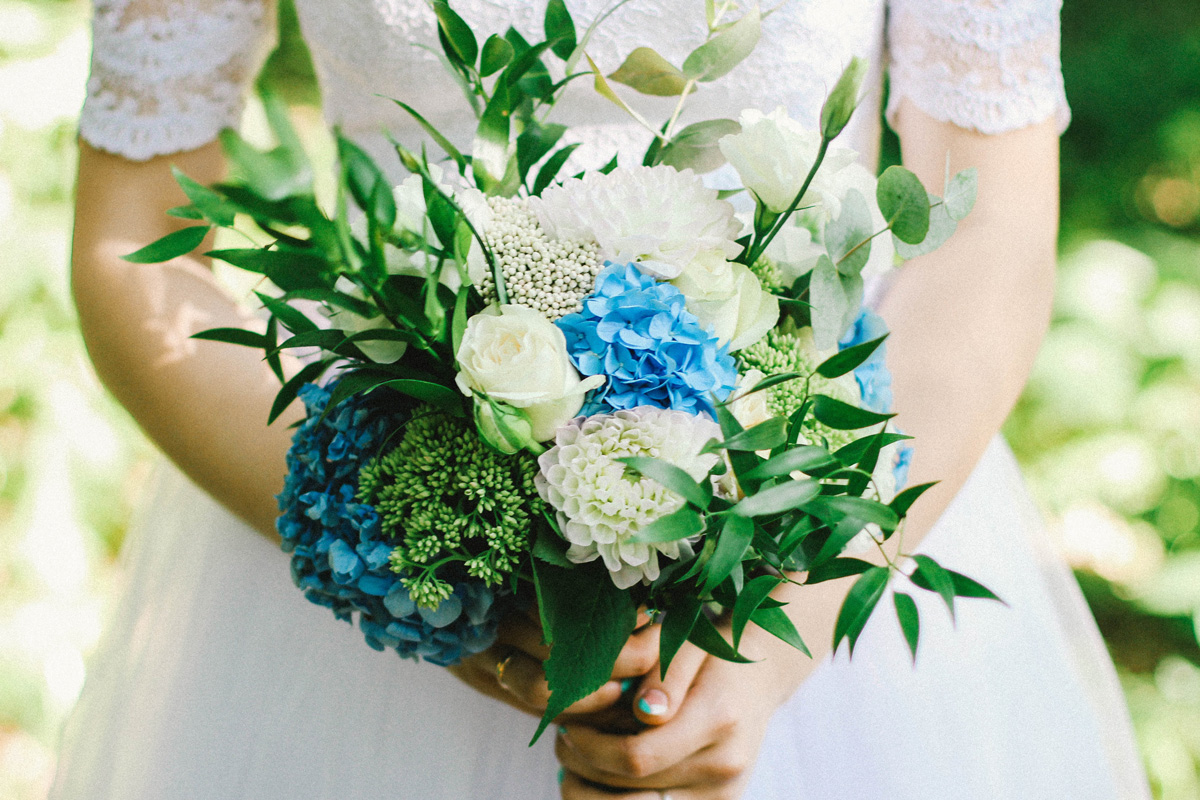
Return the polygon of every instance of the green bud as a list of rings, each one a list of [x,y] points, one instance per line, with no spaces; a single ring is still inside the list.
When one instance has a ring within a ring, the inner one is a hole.
[[[844,71],[822,107],[820,122],[822,135],[827,140],[831,140],[838,136],[848,123],[858,104],[862,85],[867,73],[868,62],[862,58],[854,57]]]
[[[476,425],[481,438],[500,453],[511,454],[524,450],[528,450],[536,455],[544,452],[544,447],[532,437],[532,424],[527,413],[523,410],[503,403],[499,403],[486,396],[477,396],[474,411]]]

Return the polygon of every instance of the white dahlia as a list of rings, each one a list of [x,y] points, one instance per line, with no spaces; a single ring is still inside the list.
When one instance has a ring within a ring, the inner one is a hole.
[[[601,557],[618,587],[625,589],[643,580],[652,581],[659,576],[658,554],[674,559],[691,552],[686,540],[642,545],[631,540],[635,533],[661,517],[681,509],[684,499],[654,480],[629,471],[617,458],[646,456],[660,458],[681,468],[698,481],[703,481],[719,456],[698,453],[709,438],[721,438],[718,426],[710,420],[680,411],[644,406],[604,415],[577,418],[557,430],[555,445],[539,458],[540,471],[536,479],[540,496],[555,508],[561,529],[571,545],[566,556],[575,563],[585,563]]]
[[[595,240],[599,245],[601,258],[618,263],[640,262],[643,271],[661,279],[673,279],[701,253],[713,250],[729,260],[742,250],[735,242],[739,232],[732,205],[718,198],[717,190],[708,188],[690,169],[681,171],[665,166],[616,169],[607,175],[592,171],[581,179],[568,179],[560,186],[548,188],[540,198],[530,199],[530,207],[549,236],[569,240]]]

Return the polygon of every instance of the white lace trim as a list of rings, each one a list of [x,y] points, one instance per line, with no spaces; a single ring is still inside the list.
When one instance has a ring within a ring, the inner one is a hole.
[[[1055,116],[1061,132],[1069,122],[1070,114],[1063,87],[1060,58],[1060,0],[890,0],[888,31],[891,87],[887,115],[891,123],[901,99],[906,97],[932,117],[990,135],[1025,127]]]
[[[94,146],[136,160],[192,149],[212,141],[223,127],[238,124],[246,88],[259,64],[270,18],[262,0],[97,0],[93,20],[92,71],[80,123],[80,136]]]

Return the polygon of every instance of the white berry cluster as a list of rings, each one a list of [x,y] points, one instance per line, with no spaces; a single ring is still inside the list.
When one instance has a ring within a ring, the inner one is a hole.
[[[552,321],[581,309],[581,300],[593,291],[596,277],[602,267],[596,243],[588,241],[553,239],[546,234],[524,199],[491,197],[486,201],[494,214],[483,235],[487,245],[498,261],[506,286],[509,303],[533,308]],[[495,300],[494,278],[489,272],[483,276],[479,289],[486,301]]]

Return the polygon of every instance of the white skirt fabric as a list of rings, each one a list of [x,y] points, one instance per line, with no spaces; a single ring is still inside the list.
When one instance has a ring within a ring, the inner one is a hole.
[[[436,666],[408,662],[367,648],[359,632],[308,601],[290,583],[287,557],[166,466],[153,499],[131,536],[126,556],[129,581],[66,730],[52,800],[500,800],[558,798],[551,736],[528,748],[535,720],[476,693]],[[756,800],[942,800],[1142,800],[1149,797],[1112,665],[1072,575],[1047,549],[1043,529],[1006,444],[997,439],[921,548],[948,566],[984,582],[1007,602],[960,599],[955,625],[937,596],[916,590],[922,621],[920,658],[914,668],[887,601],[869,624],[850,662],[844,653],[823,664],[774,718],[745,798]]]

